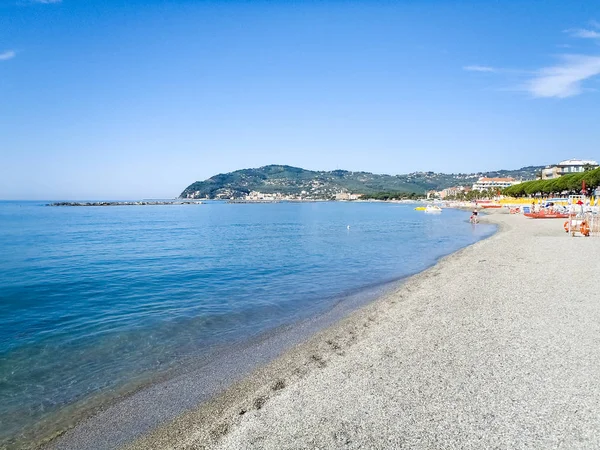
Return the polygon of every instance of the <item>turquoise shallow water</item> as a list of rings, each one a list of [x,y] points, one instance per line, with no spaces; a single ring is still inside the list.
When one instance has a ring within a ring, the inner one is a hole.
[[[170,369],[222,346],[232,345],[272,329],[324,311],[349,292],[355,292],[421,271],[442,256],[492,234],[493,226],[468,224],[469,213],[449,209],[436,216],[414,211],[412,206],[378,203],[228,204],[213,201],[202,205],[91,207],[46,207],[44,202],[0,202],[0,447],[32,425],[74,403]]]

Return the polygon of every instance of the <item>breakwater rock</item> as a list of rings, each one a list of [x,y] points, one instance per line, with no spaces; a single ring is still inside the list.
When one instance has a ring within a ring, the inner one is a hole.
[[[200,201],[184,201],[178,200],[180,201],[109,201],[87,202],[56,202],[48,204],[47,206],[120,206],[145,206],[168,205],[196,205],[204,203]]]

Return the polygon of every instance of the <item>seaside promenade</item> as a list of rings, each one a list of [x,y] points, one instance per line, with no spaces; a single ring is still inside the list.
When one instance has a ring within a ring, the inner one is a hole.
[[[500,224],[501,231],[491,237],[441,260],[437,265],[409,280],[392,293],[358,311],[291,350],[212,401],[141,438],[128,448],[296,449],[499,448],[598,448],[600,437],[600,303],[597,257],[600,250],[600,239],[566,237],[560,220],[530,220],[521,216],[498,214],[483,219]]]

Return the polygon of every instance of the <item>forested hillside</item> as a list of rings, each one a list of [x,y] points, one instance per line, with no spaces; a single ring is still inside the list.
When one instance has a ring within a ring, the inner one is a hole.
[[[460,174],[449,174],[429,172],[420,172],[398,175],[375,174],[367,172],[354,172],[342,170],[326,171],[314,171],[283,165],[271,165],[253,169],[243,169],[228,173],[216,175],[204,181],[198,181],[190,185],[181,193],[180,197],[197,198],[242,198],[253,190],[265,193],[280,193],[286,195],[301,195],[313,198],[329,198],[339,192],[347,192],[367,194],[382,192],[405,192],[424,193],[429,190],[437,190],[459,185],[470,185],[481,176],[514,177],[518,179],[534,179],[542,166],[525,167],[517,170],[503,170],[484,173]]]

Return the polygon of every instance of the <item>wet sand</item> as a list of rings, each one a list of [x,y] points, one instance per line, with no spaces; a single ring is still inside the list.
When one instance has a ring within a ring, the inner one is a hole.
[[[500,224],[500,233],[443,259],[435,266],[403,283],[399,288],[342,319],[229,387],[226,391],[126,446],[131,449],[204,448],[227,449],[376,448],[588,448],[598,446],[600,433],[600,299],[596,258],[600,249],[600,238],[569,238],[562,230],[561,220],[533,220],[518,216],[495,214],[483,219]],[[53,448],[104,448],[102,434],[69,433],[54,443]],[[120,418],[114,417],[114,428],[128,426]],[[161,407],[169,407],[167,394]]]

